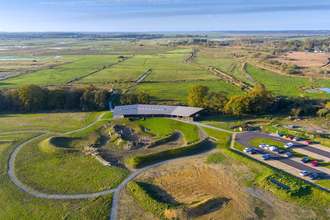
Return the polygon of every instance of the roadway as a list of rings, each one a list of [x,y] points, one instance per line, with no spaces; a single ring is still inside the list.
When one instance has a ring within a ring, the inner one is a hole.
[[[317,173],[321,179],[330,179],[330,175],[326,173],[321,172],[310,165],[310,162],[304,163],[300,163],[293,160],[290,157],[288,158],[273,152],[257,147],[255,147],[249,144],[250,140],[258,138],[263,138],[273,140],[280,142],[284,144],[290,142],[294,143],[294,146],[290,149],[298,148],[302,148],[307,151],[313,152],[330,158],[330,153],[316,148],[309,145],[305,145],[301,143],[289,140],[282,138],[258,133],[254,132],[246,132],[242,133],[238,133],[237,132],[235,141],[236,141],[240,144],[250,148],[253,149],[257,150],[257,152],[261,154],[265,154],[267,153],[271,154],[271,160],[276,160],[280,162],[293,167],[300,170],[306,170],[312,173]]]

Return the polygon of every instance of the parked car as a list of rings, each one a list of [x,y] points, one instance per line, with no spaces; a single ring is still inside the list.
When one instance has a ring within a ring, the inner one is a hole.
[[[271,158],[271,155],[270,154],[266,154],[262,156],[261,159],[266,160]]]
[[[311,145],[309,144],[313,143],[309,140],[307,140],[306,143],[307,145]]]
[[[284,135],[281,137],[286,138],[288,137],[288,135]]]
[[[294,145],[292,144],[294,143],[290,142],[288,143],[283,147],[287,149],[292,147]]]
[[[316,179],[318,176],[318,174],[317,173],[314,173],[310,174],[308,178],[312,180]]]
[[[280,137],[282,137],[284,135],[281,133],[276,134]]]
[[[310,174],[310,172],[305,170],[304,170],[300,172],[300,175],[305,176],[311,175]]]
[[[294,137],[291,135],[287,137],[289,138],[287,139],[291,139],[291,141]]]
[[[253,154],[257,153],[257,151],[253,149],[252,149],[247,153]]]
[[[294,137],[293,140],[295,141],[299,141],[300,139],[300,137]]]
[[[262,143],[258,145],[260,146],[259,147],[263,148],[268,145],[263,143]]]
[[[284,150],[278,149],[277,152],[277,154],[281,154],[284,153]]]
[[[303,163],[309,162],[307,161],[311,160],[307,157],[304,158],[300,161]]]
[[[272,151],[275,151],[279,149],[275,146],[269,146],[269,148],[268,149]]]
[[[242,151],[247,153],[251,151],[251,148],[246,148]]]
[[[316,166],[320,163],[318,161],[314,161],[310,164],[315,167]]]
[[[286,154],[283,156],[288,157],[292,156],[292,153],[290,152],[286,152],[288,153],[284,153]]]

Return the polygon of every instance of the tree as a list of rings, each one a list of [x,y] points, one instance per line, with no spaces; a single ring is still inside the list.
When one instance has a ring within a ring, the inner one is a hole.
[[[65,90],[63,89],[55,89],[50,91],[48,97],[48,107],[51,109],[63,109],[65,106]]]
[[[95,97],[95,93],[89,90],[86,90],[83,94],[81,98],[80,99],[80,106],[81,106],[83,111],[91,111],[96,109],[94,101]]]
[[[246,114],[250,112],[250,101],[249,97],[241,95],[237,95],[239,96],[232,96],[226,105],[224,111],[228,114],[241,115]]]
[[[188,99],[188,105],[192,107],[203,107],[204,100],[208,93],[209,88],[207,86],[203,86],[198,84],[194,86],[189,90],[187,91],[189,92]]]
[[[95,93],[95,97],[94,102],[98,109],[99,110],[103,110],[108,107],[108,103],[107,96],[108,98],[108,93],[105,89],[101,89],[99,90]]]
[[[4,110],[5,108],[5,96],[3,95],[1,89],[0,92],[0,110]]]
[[[275,99],[274,98],[270,92],[264,89],[266,88],[262,87],[264,86],[258,85],[253,90],[248,93],[248,96],[252,97],[253,96],[254,96],[261,100],[262,109],[263,111],[266,107],[270,107],[272,103],[273,103]]]
[[[224,112],[224,108],[228,101],[228,98],[226,97],[227,93],[225,92],[221,92],[217,93],[211,92],[206,97],[204,101],[204,106],[209,110],[214,110]]]
[[[124,105],[136,104],[138,101],[137,95],[132,93],[128,93],[126,94],[121,96],[120,98],[120,102],[123,106]]]
[[[327,109],[320,109],[317,111],[317,115],[320,117],[324,116],[330,111]]]
[[[150,100],[150,96],[146,93],[142,92],[139,92],[137,95],[138,103],[143,104],[149,104]]]
[[[291,109],[291,114],[295,117],[299,117],[302,111],[302,109],[300,108],[295,108]]]
[[[330,102],[327,102],[325,106],[325,108],[330,110]]]
[[[22,110],[33,111],[41,110],[46,108],[47,106],[45,93],[43,89],[38,86],[31,84],[27,85],[25,85],[17,89],[18,97],[21,103],[21,108]]]

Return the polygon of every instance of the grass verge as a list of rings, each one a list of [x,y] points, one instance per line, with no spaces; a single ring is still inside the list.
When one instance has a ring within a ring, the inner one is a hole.
[[[217,139],[218,141],[218,143],[217,148],[222,149],[230,148],[232,134],[230,133],[225,132],[214,129],[209,128],[205,127],[202,127],[202,128],[207,134],[207,135]]]

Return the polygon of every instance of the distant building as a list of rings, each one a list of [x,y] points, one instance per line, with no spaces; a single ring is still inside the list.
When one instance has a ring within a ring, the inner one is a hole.
[[[131,105],[115,106],[113,113],[113,118],[117,119],[120,118],[125,118],[148,117],[164,117],[182,119],[182,120],[191,121],[199,120],[201,117],[201,112],[204,108],[200,108],[181,106],[156,105],[137,104]]]

